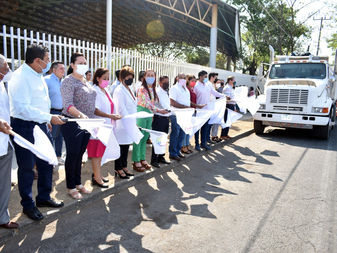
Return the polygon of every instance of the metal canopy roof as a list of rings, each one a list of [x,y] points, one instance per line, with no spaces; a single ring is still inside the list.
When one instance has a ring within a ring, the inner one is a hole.
[[[151,42],[185,42],[194,46],[210,46],[210,30],[212,14],[211,4],[218,3],[218,27],[217,50],[234,58],[238,55],[239,37],[235,23],[237,19],[237,10],[219,0],[214,1],[210,0],[113,0],[112,27],[112,46],[127,48],[140,44]],[[2,24],[44,32],[81,40],[102,43],[106,43],[106,0],[15,0],[1,0],[0,19]]]

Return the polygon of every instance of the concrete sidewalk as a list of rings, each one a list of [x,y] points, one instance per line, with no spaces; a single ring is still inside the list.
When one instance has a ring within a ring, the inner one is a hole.
[[[45,208],[38,208],[45,215],[45,219],[39,222],[32,221],[24,215],[22,213],[22,207],[20,204],[20,198],[17,185],[12,188],[9,210],[11,215],[11,220],[19,223],[21,228],[17,231],[13,230],[0,229],[0,249],[5,240],[13,236],[21,231],[25,231],[36,225],[37,227],[41,223],[47,222],[52,217],[56,215],[60,215],[71,210],[77,209],[80,205],[87,204],[91,201],[97,198],[107,196],[127,187],[137,182],[137,180],[146,180],[154,175],[171,168],[173,168],[178,164],[174,161],[168,166],[161,165],[161,169],[154,168],[144,173],[139,173],[131,170],[131,151],[129,157],[128,168],[135,173],[135,177],[128,180],[115,179],[114,174],[114,163],[112,162],[105,164],[102,168],[102,175],[109,179],[109,189],[103,189],[96,187],[92,187],[91,180],[92,169],[90,160],[85,163],[82,168],[82,183],[88,188],[93,190],[91,194],[82,196],[85,197],[80,201],[74,200],[67,194],[67,190],[65,184],[65,174],[64,165],[54,170],[53,181],[53,189],[50,197],[64,201],[65,205],[64,207],[59,209]],[[226,143],[230,143],[238,139],[246,136],[252,133],[253,126],[251,117],[245,115],[244,118],[233,125],[230,130],[230,135],[233,139],[213,145],[214,146],[226,145]],[[206,151],[194,151],[179,163],[186,163],[195,156],[201,155]],[[149,145],[147,149],[147,161],[150,161],[151,151],[151,146]],[[33,185],[33,196],[36,197],[36,179]],[[194,147],[194,139],[191,140],[192,147]],[[166,154],[166,159],[168,159],[168,154]]]

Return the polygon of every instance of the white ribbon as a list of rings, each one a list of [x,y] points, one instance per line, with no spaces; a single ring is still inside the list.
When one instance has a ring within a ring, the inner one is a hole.
[[[20,146],[30,151],[38,157],[43,160],[47,162],[51,165],[58,165],[57,155],[56,157],[55,151],[49,139],[43,131],[36,124],[33,130],[34,141],[34,144],[33,144],[18,134],[14,133],[14,141]]]

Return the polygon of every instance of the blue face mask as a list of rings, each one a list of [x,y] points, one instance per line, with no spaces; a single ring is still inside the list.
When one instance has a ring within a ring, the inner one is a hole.
[[[44,74],[48,72],[51,66],[51,62],[49,62],[47,63],[42,60],[45,64],[46,63],[47,66],[43,69],[42,70],[42,74]]]
[[[204,83],[208,82],[208,78],[206,78],[208,77],[204,78]]]
[[[153,85],[155,80],[155,77],[146,77],[146,83],[149,85]]]

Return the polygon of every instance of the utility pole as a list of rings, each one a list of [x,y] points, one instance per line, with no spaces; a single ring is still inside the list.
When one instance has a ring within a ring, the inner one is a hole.
[[[320,23],[319,35],[318,40],[317,50],[316,55],[320,54],[319,53],[320,45],[321,32],[323,24],[323,21],[331,20],[331,18],[322,17],[319,19],[315,19],[314,17],[314,20],[318,20],[322,21]]]

